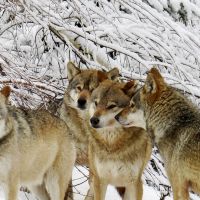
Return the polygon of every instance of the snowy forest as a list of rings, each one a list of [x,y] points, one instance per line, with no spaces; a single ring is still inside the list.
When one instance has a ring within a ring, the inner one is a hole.
[[[93,68],[109,70],[116,66],[120,71],[120,78],[124,80],[137,79],[142,84],[146,77],[146,72],[153,66],[158,68],[167,82],[190,98],[196,104],[200,106],[200,0],[194,0],[0,0],[0,85],[10,85],[12,92],[10,100],[13,105],[34,108],[43,107],[56,114],[56,108],[61,102],[68,83],[66,69],[67,62],[72,61],[82,69]],[[143,175],[144,191],[144,199],[165,200],[172,199],[172,191],[164,169],[164,165],[157,149],[154,147],[151,159]],[[75,167],[73,179],[73,189],[75,200],[82,200],[87,193],[88,170],[84,167]],[[32,195],[26,192],[20,192],[19,200],[31,199],[36,200]],[[116,200],[120,199],[111,187],[106,198]],[[196,194],[191,193],[191,200],[200,199]]]

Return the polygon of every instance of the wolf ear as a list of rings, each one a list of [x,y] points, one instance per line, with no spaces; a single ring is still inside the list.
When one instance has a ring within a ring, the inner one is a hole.
[[[67,73],[68,79],[69,81],[73,79],[73,77],[80,73],[81,71],[79,68],[74,65],[74,63],[70,62],[68,62],[67,67]]]
[[[138,86],[138,81],[137,80],[133,80],[128,82],[127,82],[122,89],[125,94],[130,97],[131,97],[135,94],[137,86]]]
[[[156,68],[152,68],[148,73],[147,78],[145,84],[145,89],[147,93],[152,93],[152,94],[157,92],[157,90],[158,90],[165,85],[164,80],[160,73]]]
[[[107,79],[108,78],[105,72],[99,71],[97,71],[97,77],[99,82],[101,82]]]
[[[118,68],[114,68],[106,73],[108,74],[107,75],[110,80],[117,80],[117,79],[119,76],[119,72]]]
[[[8,86],[4,86],[1,90],[2,91],[0,91],[2,95],[6,97],[6,99],[10,96],[11,90],[12,89]]]

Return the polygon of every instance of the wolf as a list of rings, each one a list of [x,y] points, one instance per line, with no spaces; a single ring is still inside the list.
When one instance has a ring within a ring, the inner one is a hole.
[[[144,113],[141,105],[140,98],[140,90],[139,85],[137,88],[136,86],[136,90],[133,94],[130,100],[130,102],[128,106],[127,106],[120,112],[115,116],[115,118],[122,126],[127,127],[131,127],[135,126],[136,127],[140,127],[146,130],[146,124],[144,116]]]
[[[103,72],[99,70],[94,69],[90,69],[82,70],[77,67],[70,61],[67,65],[67,73],[69,84],[67,88],[65,93],[63,102],[59,111],[61,119],[63,119],[66,123],[70,129],[73,135],[73,139],[74,139],[77,150],[77,157],[76,164],[88,166],[88,158],[87,154],[88,150],[88,132],[92,131],[92,129],[89,125],[87,118],[87,111],[92,91],[99,85],[99,83],[107,79],[115,80],[119,76],[119,72],[117,68],[112,69],[108,72]]]
[[[65,93],[63,101],[59,109],[59,113],[60,117],[64,120],[70,129],[72,133],[73,139],[75,143],[77,154],[76,165],[80,165],[89,166],[88,155],[88,136],[90,132],[94,131],[90,126],[88,121],[88,117],[87,110],[90,103],[91,94],[94,89],[103,81],[107,79],[115,80],[116,81],[119,76],[119,71],[116,67],[106,73],[102,71],[94,69],[86,69],[82,70],[77,67],[74,63],[68,61],[67,68],[67,74],[69,83]],[[87,192],[90,193],[90,191]]]
[[[140,92],[140,98],[145,117],[147,130],[154,140],[164,161],[167,174],[172,187],[173,195],[173,200],[189,200],[189,191],[191,190],[195,192],[200,193],[200,152],[200,113],[198,108],[183,95],[167,84],[164,79],[156,68],[152,68],[148,74],[145,83]]]
[[[131,97],[126,94],[132,95],[130,91],[134,90],[135,86],[133,81],[126,83],[127,84],[114,82],[110,80],[104,80],[93,92],[91,98],[91,104],[89,110],[90,122],[91,126],[97,131],[90,133],[89,142],[89,156],[90,168],[92,176],[92,186],[94,190],[94,200],[104,200],[107,186],[109,184],[119,187],[125,187],[124,200],[142,200],[143,188],[141,177],[144,169],[151,155],[151,142],[145,130],[140,127],[122,127],[115,119],[116,115],[129,105]]]
[[[6,200],[17,200],[18,189],[20,185],[27,186],[41,200],[64,200],[64,196],[70,180],[76,157],[75,145],[71,137],[70,131],[64,121],[52,115],[48,111],[42,110],[27,110],[14,107],[9,105],[8,100],[11,90],[9,86],[5,86],[0,92],[0,155],[0,182],[4,189]]]

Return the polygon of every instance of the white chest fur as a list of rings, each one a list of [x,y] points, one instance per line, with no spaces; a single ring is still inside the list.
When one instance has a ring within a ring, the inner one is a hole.
[[[138,160],[133,163],[127,163],[120,161],[114,161],[110,160],[106,161],[101,161],[97,158],[95,158],[95,163],[97,172],[100,178],[107,182],[109,184],[111,184],[117,186],[124,186],[133,181],[138,177],[142,164],[141,160]]]

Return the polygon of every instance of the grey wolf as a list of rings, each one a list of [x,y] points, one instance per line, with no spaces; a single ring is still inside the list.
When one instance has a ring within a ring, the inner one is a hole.
[[[93,180],[92,179],[92,184],[94,191],[94,200],[104,200],[107,186],[109,184],[119,187],[125,187],[124,200],[142,200],[143,188],[141,177],[144,169],[151,155],[151,144],[150,139],[144,129],[140,127],[123,127],[115,120],[115,116],[130,104],[130,97],[135,88],[134,81],[126,83],[119,83],[108,80],[104,80],[93,92],[91,98],[91,104],[89,109],[90,121],[91,125],[96,131],[89,135],[89,156],[90,168]]]
[[[90,126],[88,120],[88,116],[87,112],[88,106],[90,102],[91,94],[96,87],[104,80],[109,79],[115,80],[119,77],[119,72],[117,68],[113,68],[113,69],[107,72],[103,72],[99,70],[93,69],[89,69],[81,70],[70,61],[67,65],[67,73],[69,84],[67,88],[65,93],[63,102],[59,110],[60,116],[66,123],[70,129],[72,133],[76,148],[77,154],[76,165],[80,165],[89,166],[88,155],[88,135],[94,131]],[[88,195],[90,192],[88,190]],[[92,196],[92,194],[89,195]]]
[[[65,93],[63,102],[60,109],[60,116],[66,123],[70,127],[77,150],[77,164],[84,165],[88,166],[87,147],[88,149],[88,132],[93,131],[93,130],[89,125],[87,118],[88,117],[87,112],[88,106],[90,102],[91,93],[101,82],[107,79],[115,79],[119,76],[119,72],[117,68],[112,69],[108,72],[104,72],[94,69],[81,70],[77,67],[70,61],[67,65],[67,72],[69,84]]]
[[[147,130],[155,141],[156,145],[157,145],[163,159],[168,177],[172,187],[174,200],[189,200],[189,190],[193,190],[195,192],[200,193],[200,153],[199,149],[200,145],[200,113],[198,108],[184,96],[179,92],[178,92],[167,84],[159,72],[156,68],[152,68],[148,73],[145,84],[141,90],[140,95],[141,103],[144,113],[146,122]]]
[[[42,110],[24,110],[8,105],[8,98],[10,94],[10,88],[7,86],[0,91],[0,150],[0,182],[3,187],[5,192],[6,200],[17,200],[17,194],[20,185],[27,186],[38,197],[42,200],[63,200],[69,182],[71,178],[72,171],[74,164],[76,155],[74,143],[70,135],[70,132],[64,121],[52,115],[48,111]]]

